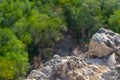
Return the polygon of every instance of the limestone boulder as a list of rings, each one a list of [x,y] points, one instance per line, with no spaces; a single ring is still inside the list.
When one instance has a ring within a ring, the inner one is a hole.
[[[119,34],[107,29],[101,28],[100,28],[97,33],[95,33],[92,37],[89,45],[89,49],[88,52],[89,56],[104,57],[108,56],[109,55],[114,52],[118,55],[120,56],[120,35]]]

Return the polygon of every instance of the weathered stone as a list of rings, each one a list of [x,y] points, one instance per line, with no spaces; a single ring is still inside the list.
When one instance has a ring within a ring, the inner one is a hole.
[[[105,57],[109,55],[114,52],[120,56],[120,35],[116,33],[115,33],[112,31],[107,29],[101,28],[100,28],[98,32],[94,34],[90,42],[88,54],[90,55],[88,56],[90,56]]]
[[[64,63],[59,63],[55,65],[54,66],[53,68],[54,72],[53,73],[55,77],[64,78],[66,77],[67,67],[68,69],[66,62],[62,62]]]
[[[75,76],[76,80],[85,80],[85,76],[82,75],[81,72],[74,72],[73,75]]]
[[[112,50],[113,52],[112,48],[108,48],[104,43],[100,43],[99,45],[99,43],[95,41],[91,41],[90,44],[88,54],[89,52],[89,56],[95,56],[100,57],[104,57],[110,54],[111,54]]]
[[[115,66],[110,69],[106,71],[101,75],[102,79],[107,80],[120,80],[120,65],[117,65]]]
[[[108,71],[102,74],[102,78],[104,78],[106,80],[117,80],[118,74],[115,70],[111,70],[109,71]]]
[[[109,30],[101,28],[98,32],[94,35],[93,36],[90,43],[89,50],[87,53],[91,56],[98,56],[95,58],[75,56],[71,56],[61,57],[57,55],[56,55],[50,60],[46,63],[45,62],[44,67],[40,68],[41,69],[32,70],[28,76],[26,80],[120,80],[120,65],[118,65],[118,62],[120,57],[118,56],[120,53],[120,35]],[[118,59],[116,63],[116,55]],[[99,57],[106,57],[104,58],[97,58]],[[107,62],[107,66],[106,64]],[[107,60],[104,60],[105,59]]]
[[[115,70],[118,74],[118,75],[117,79],[120,80],[120,65],[117,65],[113,67],[112,70]]]
[[[92,69],[93,71],[97,71],[95,70],[99,69],[99,67],[95,65],[89,65],[88,67]]]
[[[32,70],[30,74],[28,75],[28,79],[32,78],[30,79],[43,80],[58,80],[56,79],[63,80],[85,80],[89,77],[87,76],[93,75],[94,72],[93,72],[92,68],[89,68],[88,65],[83,65],[86,64],[87,64],[83,59],[79,57],[71,56],[66,57],[54,56],[56,57],[52,57],[54,58],[50,60],[45,64],[45,66],[40,69]],[[59,62],[56,61],[60,60],[59,61]]]
[[[107,60],[107,64],[110,68],[111,67],[115,66],[116,62],[115,57],[115,53],[114,53],[110,55],[109,55]]]
[[[106,66],[104,65],[106,64],[101,64],[99,61],[103,62],[101,61],[103,60],[95,59],[93,60],[90,65],[85,61],[82,59],[78,57],[72,56],[67,56],[69,57],[64,57],[54,58],[47,62],[47,64],[43,67],[39,69],[33,70],[31,72],[28,76],[26,80],[33,80],[31,79],[36,80],[119,80],[120,78],[120,66],[118,65],[114,67],[110,68]],[[55,61],[59,60],[61,61],[59,62],[55,62]],[[84,63],[88,65],[83,65]],[[54,61],[54,64],[49,64],[52,63],[53,63]],[[87,60],[90,61],[90,59]],[[109,57],[108,58],[109,60]],[[110,59],[111,61],[111,58]],[[99,63],[96,63],[97,62]]]
[[[58,55],[54,55],[53,59],[60,59],[62,58]]]
[[[71,60],[70,59],[67,63],[68,69],[70,70],[74,70],[76,66],[75,61]]]

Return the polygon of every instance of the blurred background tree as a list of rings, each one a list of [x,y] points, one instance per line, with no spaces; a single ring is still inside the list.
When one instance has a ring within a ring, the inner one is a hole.
[[[26,74],[27,69],[28,70],[27,66],[29,66],[28,59],[28,55],[25,49],[25,45],[18,39],[17,38],[10,30],[11,29],[6,28],[2,29],[1,27],[0,30],[0,71],[1,69],[0,75],[0,79],[6,80],[9,79],[16,79],[18,76],[21,77],[25,74]]]

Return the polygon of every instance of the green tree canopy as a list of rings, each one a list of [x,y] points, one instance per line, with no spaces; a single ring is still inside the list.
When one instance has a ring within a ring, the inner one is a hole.
[[[1,27],[0,30],[0,70],[1,70],[0,74],[0,78],[3,79],[12,79],[16,76],[21,75],[21,76],[26,73],[27,67],[25,66],[28,66],[28,61],[27,63],[28,58],[27,53],[25,50],[25,45],[19,40],[17,38],[10,30],[11,29],[6,28],[2,29]]]

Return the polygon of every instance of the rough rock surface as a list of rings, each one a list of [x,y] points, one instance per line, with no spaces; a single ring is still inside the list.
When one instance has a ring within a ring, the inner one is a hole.
[[[57,55],[56,54],[53,58],[53,59],[50,60],[46,63],[45,63],[44,67],[40,68],[41,69],[32,70],[30,74],[28,75],[27,80],[34,80],[32,79],[39,80],[119,80],[120,76],[120,67],[119,65],[112,68],[108,68],[110,67],[106,66],[105,61],[104,63],[102,59],[81,59],[83,58],[73,56],[61,57]]]
[[[81,75],[84,75],[76,70],[79,69],[83,67],[84,66],[86,66],[86,64],[81,58],[73,56],[69,57],[71,56],[65,57],[61,57],[57,55],[56,55],[52,58],[54,59],[52,59],[45,64],[45,67],[41,68],[42,69],[33,70],[28,76],[29,79],[31,79],[35,78],[37,80],[58,80],[56,79],[61,80],[77,80],[77,78],[82,79],[80,80],[85,80],[85,78]],[[93,73],[89,71],[88,75],[89,74]],[[85,74],[87,74],[86,72]]]
[[[93,56],[102,57],[108,56],[110,54],[114,52],[118,55],[120,56],[120,35],[118,33],[114,33],[113,31],[107,29],[101,28],[100,28],[97,33],[94,34],[90,42],[89,49],[88,54],[89,52],[89,56]]]
[[[109,70],[103,73],[102,76],[105,80],[120,80],[120,65],[116,65],[118,66],[115,66]],[[112,76],[111,77],[111,75],[112,75]]]
[[[115,66],[117,62],[116,61],[115,59],[116,57],[114,52],[113,54],[109,55],[107,59],[107,64],[110,68],[111,67]]]
[[[92,38],[89,47],[89,51],[84,54],[83,53],[84,57],[82,56],[71,56],[61,57],[57,55],[54,55],[54,57],[46,63],[45,63],[43,67],[35,70],[32,70],[29,75],[28,75],[26,80],[120,80],[120,58],[119,54],[120,40],[120,35],[109,30],[108,30],[101,28]],[[98,56],[95,58],[87,57],[88,55],[91,56]]]

